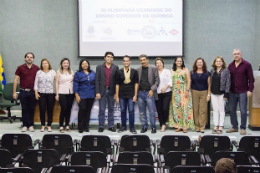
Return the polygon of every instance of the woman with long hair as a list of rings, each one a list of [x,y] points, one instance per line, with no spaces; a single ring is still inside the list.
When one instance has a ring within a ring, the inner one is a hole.
[[[190,91],[190,87],[191,79],[189,70],[185,67],[184,61],[182,57],[177,57],[173,63],[173,67],[171,72],[172,76],[172,83],[173,81],[172,88],[172,98],[170,104],[169,113],[170,111],[169,118],[169,127],[173,127],[177,128],[175,132],[179,132],[183,129],[183,133],[187,133],[188,129],[189,128],[193,130],[194,130],[193,110],[192,109],[192,100]]]
[[[210,86],[210,73],[211,72],[207,71],[207,67],[206,63],[203,58],[197,58],[194,63],[193,65],[193,69],[191,72],[191,87],[192,91],[193,109],[195,128],[196,132],[199,132],[204,133],[204,130],[207,122],[208,106],[208,102],[210,99],[210,93],[211,95]]]
[[[78,119],[78,129],[79,133],[83,133],[83,129],[84,130],[89,133],[89,123],[91,110],[95,99],[96,94],[95,91],[95,72],[90,69],[90,64],[88,60],[84,59],[82,59],[79,64],[79,69],[75,74],[73,84],[73,90],[75,94],[76,100],[79,106]]]
[[[63,58],[60,63],[60,66],[56,74],[56,100],[59,101],[61,109],[60,116],[59,124],[60,128],[59,129],[61,133],[64,133],[64,128],[63,126],[64,120],[65,118],[65,123],[66,131],[69,132],[71,131],[69,125],[71,110],[74,99],[73,88],[73,80],[74,74],[70,67],[70,60],[67,58]]]
[[[213,118],[214,128],[212,132],[214,134],[222,134],[224,124],[225,114],[225,104],[227,99],[228,99],[230,87],[230,81],[231,81],[230,77],[230,73],[223,58],[224,57],[218,56],[214,59],[212,66],[211,73],[211,100],[213,111]]]

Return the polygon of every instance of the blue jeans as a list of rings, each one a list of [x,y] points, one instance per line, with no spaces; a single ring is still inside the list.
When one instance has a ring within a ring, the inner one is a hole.
[[[106,105],[108,105],[108,128],[110,128],[114,127],[114,102],[115,104],[114,95],[109,94],[109,89],[107,89],[103,92],[105,92],[101,98],[100,97],[99,104],[99,126],[100,128],[104,128],[105,120],[105,115]]]
[[[35,96],[35,92],[33,90],[29,91],[26,91],[20,90],[19,97],[21,103],[22,111],[22,116],[23,126],[28,127],[33,126],[34,124],[34,116],[35,100],[36,102]]]
[[[229,96],[229,100],[230,114],[230,118],[232,126],[234,129],[238,129],[237,112],[236,114],[237,108],[237,103],[239,103],[240,110],[241,116],[241,124],[240,129],[246,129],[247,117],[247,92],[241,93],[234,93],[230,91]]]
[[[138,103],[140,118],[143,128],[148,128],[148,124],[146,112],[146,107],[148,107],[150,118],[150,122],[151,128],[156,128],[156,126],[155,122],[156,122],[155,118],[155,114],[156,110],[155,101],[154,97],[149,98],[147,95],[148,95],[149,91],[143,92],[145,91],[138,91]]]
[[[127,108],[128,106],[129,118],[129,128],[132,129],[134,128],[135,115],[134,114],[134,104],[136,103],[134,103],[132,98],[119,98],[121,113],[121,117],[122,127],[126,128],[126,120]]]

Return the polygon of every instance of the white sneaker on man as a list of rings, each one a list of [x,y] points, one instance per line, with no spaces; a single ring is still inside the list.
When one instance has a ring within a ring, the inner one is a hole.
[[[30,126],[29,129],[30,132],[34,132],[34,127],[32,126]]]
[[[27,131],[27,127],[26,126],[22,127],[21,133],[22,132],[26,132]]]

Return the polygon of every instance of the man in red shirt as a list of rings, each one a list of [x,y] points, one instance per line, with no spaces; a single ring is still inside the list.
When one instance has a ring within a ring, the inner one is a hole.
[[[227,133],[238,132],[238,124],[236,110],[237,112],[237,104],[239,103],[241,117],[240,134],[242,135],[246,135],[247,112],[247,97],[251,97],[253,89],[254,89],[254,79],[252,67],[250,63],[242,58],[242,54],[241,50],[237,49],[234,49],[233,53],[234,61],[230,63],[228,68],[230,72],[231,76],[231,84],[229,96],[230,117],[232,126],[233,127],[226,131]]]
[[[34,54],[30,52],[29,52],[25,54],[25,64],[18,66],[18,67],[15,73],[15,76],[13,88],[13,98],[17,100],[18,96],[16,92],[17,84],[20,77],[20,91],[19,96],[22,108],[22,119],[23,123],[22,132],[26,132],[29,127],[29,131],[33,132],[34,130],[34,119],[33,121],[34,116],[35,98],[35,94],[33,89],[34,87],[34,83],[36,74],[39,69],[39,67],[38,66],[33,64],[34,58]]]

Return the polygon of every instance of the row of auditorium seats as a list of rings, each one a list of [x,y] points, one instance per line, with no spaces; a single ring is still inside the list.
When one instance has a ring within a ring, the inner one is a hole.
[[[239,141],[238,145],[236,141],[230,141],[229,137],[225,136],[219,136],[205,135],[199,140],[192,141],[188,136],[180,135],[165,135],[159,140],[152,140],[146,135],[123,135],[120,140],[111,140],[108,136],[100,135],[84,135],[81,140],[73,140],[71,136],[67,134],[45,134],[42,140],[38,139],[33,142],[31,138],[28,134],[4,134],[1,139],[0,160],[0,173],[9,169],[20,170],[18,166],[22,168],[27,167],[31,168],[35,173],[48,172],[53,172],[57,169],[75,169],[74,173],[86,171],[76,171],[79,169],[93,169],[94,172],[101,172],[106,173],[108,172],[117,173],[117,171],[122,169],[121,173],[135,173],[140,172],[144,173],[155,172],[163,173],[170,172],[184,172],[177,169],[185,169],[192,172],[202,169],[200,172],[205,172],[210,173],[211,168],[214,172],[214,167],[219,159],[224,158],[231,158],[238,165],[242,165],[240,169],[247,167],[258,170],[260,154],[259,142],[260,136],[245,136]]]

